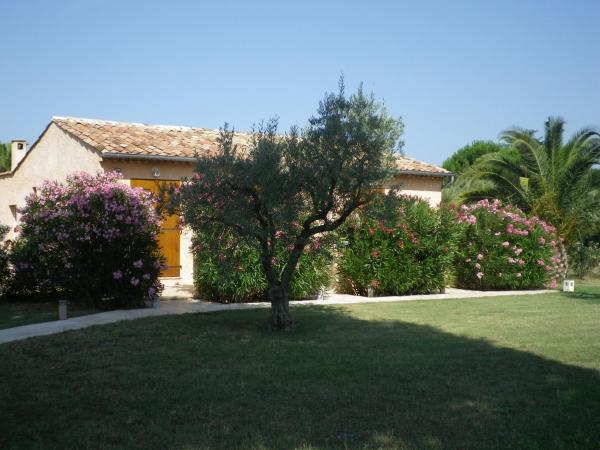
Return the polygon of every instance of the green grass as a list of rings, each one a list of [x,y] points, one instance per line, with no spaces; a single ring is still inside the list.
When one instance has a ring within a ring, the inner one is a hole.
[[[600,287],[592,287],[570,296],[560,294],[439,301],[369,304],[335,307],[294,307],[297,326],[292,332],[274,333],[265,328],[266,310],[255,310],[149,318],[0,345],[0,448],[229,449],[387,448],[391,449],[570,448],[600,448]]]
[[[18,302],[0,301],[0,329],[8,328],[37,323],[58,320],[58,302]],[[68,317],[74,317],[94,313],[99,311],[90,307],[73,304],[68,304]]]

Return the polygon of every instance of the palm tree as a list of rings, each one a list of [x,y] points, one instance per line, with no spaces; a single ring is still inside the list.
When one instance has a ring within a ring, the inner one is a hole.
[[[498,198],[518,206],[526,212],[533,213],[557,227],[557,234],[568,243],[582,240],[587,235],[593,233],[598,225],[598,212],[600,208],[600,178],[595,168],[600,162],[600,135],[595,129],[585,128],[578,131],[564,144],[563,139],[565,121],[559,117],[550,117],[545,123],[543,140],[536,138],[534,131],[517,128],[508,129],[501,134],[501,140],[509,146],[510,151],[492,153],[481,157],[464,175],[469,180],[487,181],[482,187],[465,192],[461,197],[461,202],[472,201],[484,198]]]

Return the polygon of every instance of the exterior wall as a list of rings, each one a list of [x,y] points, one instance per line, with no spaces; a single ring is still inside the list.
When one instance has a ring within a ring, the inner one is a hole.
[[[389,189],[395,186],[399,188],[400,192],[407,195],[416,196],[426,199],[430,204],[431,206],[436,207],[441,203],[442,197],[442,177],[428,176],[404,175],[398,175],[394,180],[387,182],[384,186],[385,189]]]
[[[175,163],[166,161],[152,161],[120,159],[106,159],[102,161],[102,168],[107,171],[119,170],[122,174],[125,182],[129,184],[132,179],[173,180],[179,180],[183,178],[192,176],[195,165],[192,163]],[[191,250],[192,242],[192,234],[190,228],[184,228],[181,234],[180,241],[180,263],[181,267],[180,276],[182,283],[193,283],[193,255]],[[160,170],[160,176],[154,178],[153,173],[154,167]]]
[[[16,170],[10,173],[0,175],[0,223],[11,227],[11,231],[7,238],[11,239],[14,235],[13,229],[16,224],[15,218],[9,205],[24,206],[25,197],[32,192],[33,188],[40,185],[46,179],[62,181],[70,174],[77,171],[95,173],[101,169],[100,162],[101,158],[97,151],[89,149],[83,144],[70,136],[55,125],[51,124],[35,145],[29,151]]]

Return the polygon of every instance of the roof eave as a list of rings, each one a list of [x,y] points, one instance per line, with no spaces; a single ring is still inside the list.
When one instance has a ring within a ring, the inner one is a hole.
[[[454,175],[453,173],[449,172],[432,172],[426,171],[404,170],[398,170],[394,173],[404,175],[427,176],[444,178],[446,177],[450,177]]]
[[[183,162],[192,163],[196,162],[197,158],[195,157],[185,157],[177,156],[157,155],[132,154],[113,152],[102,152],[103,158],[114,159],[144,160],[166,161],[175,162]]]

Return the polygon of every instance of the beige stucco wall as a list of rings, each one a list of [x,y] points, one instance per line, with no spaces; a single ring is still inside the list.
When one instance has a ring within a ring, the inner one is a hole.
[[[64,132],[55,125],[51,124],[35,145],[30,150],[17,169],[12,173],[0,175],[0,223],[11,226],[10,239],[14,234],[12,230],[16,224],[10,205],[24,206],[25,196],[32,192],[33,188],[40,185],[45,180],[65,180],[68,175],[78,171],[94,173],[102,169],[100,163],[101,158],[98,152],[87,148],[81,143]]]
[[[388,189],[392,187],[398,187],[401,193],[408,195],[417,196],[428,200],[431,206],[436,207],[441,203],[442,197],[441,193],[443,177],[407,175],[398,175],[395,179],[385,184],[384,188]]]
[[[192,163],[178,163],[158,161],[106,159],[101,163],[103,169],[107,171],[119,170],[123,176],[124,182],[128,183],[133,179],[172,180],[181,180],[182,178],[192,176],[195,165]],[[180,276],[183,283],[193,283],[193,255],[191,251],[192,241],[192,234],[190,229],[185,227],[181,234],[180,243],[180,261],[181,267]],[[157,177],[153,176],[153,168],[158,168],[161,174]]]

